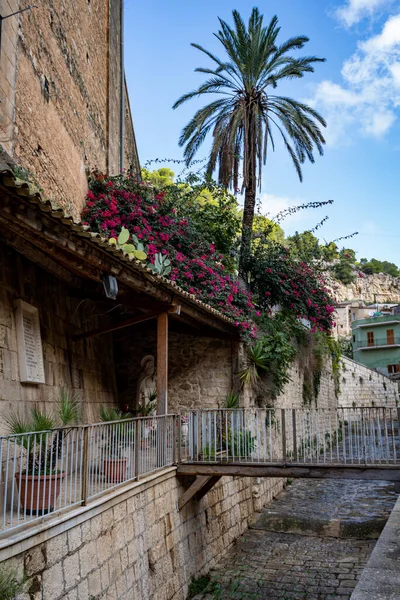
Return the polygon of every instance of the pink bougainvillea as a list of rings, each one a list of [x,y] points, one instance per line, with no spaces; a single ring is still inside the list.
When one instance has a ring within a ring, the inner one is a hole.
[[[164,193],[156,193],[149,184],[136,181],[131,176],[108,178],[99,172],[94,172],[82,217],[84,223],[90,226],[91,230],[100,232],[110,237],[116,237],[123,226],[145,243],[149,262],[154,262],[155,254],[162,253],[169,257],[173,266],[169,278],[200,300],[216,308],[223,314],[233,319],[241,331],[252,332],[255,327],[251,320],[255,311],[251,296],[233,274],[226,271],[221,261],[222,256],[216,253],[216,247],[204,240],[204,236],[185,218],[179,218]]]

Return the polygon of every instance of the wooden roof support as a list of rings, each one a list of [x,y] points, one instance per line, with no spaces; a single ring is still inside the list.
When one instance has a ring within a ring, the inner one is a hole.
[[[181,496],[178,501],[178,510],[182,510],[185,505],[196,496],[198,500],[208,493],[208,492],[217,482],[222,477],[218,476],[197,476],[195,481],[191,485]]]
[[[168,413],[168,313],[165,312],[158,315],[157,330],[157,414],[163,415]]]
[[[118,322],[111,325],[105,326],[95,329],[89,331],[84,333],[78,334],[72,336],[73,341],[78,341],[80,340],[98,336],[131,326],[140,323],[157,318],[158,313],[148,313]]]

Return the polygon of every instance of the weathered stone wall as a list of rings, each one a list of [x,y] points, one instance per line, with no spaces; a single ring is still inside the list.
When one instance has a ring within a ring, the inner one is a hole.
[[[396,382],[381,374],[345,357],[341,357],[341,370],[339,376],[339,394],[336,396],[335,383],[330,364],[324,367],[321,376],[319,393],[315,405],[319,408],[334,408],[338,406],[395,406],[398,395],[398,387]],[[291,380],[285,387],[283,393],[277,398],[275,405],[284,408],[299,408],[304,407],[303,395],[304,367],[300,356],[294,362],[290,371]]]
[[[339,405],[345,407],[350,407],[354,405],[361,406],[396,406],[398,399],[398,384],[387,377],[346,357],[342,357],[341,362],[341,371]]]
[[[0,68],[1,80],[0,126],[6,143],[0,141],[15,160],[32,173],[46,196],[55,200],[77,218],[83,206],[87,187],[86,167],[97,167],[114,173],[119,171],[121,75],[120,62],[120,0],[105,2],[98,0],[77,0],[67,3],[63,0],[45,0],[40,6],[4,21],[5,38],[2,47]],[[132,161],[138,160],[129,111],[126,111],[127,131],[125,151]],[[0,0],[1,14],[7,14],[19,8],[17,0]]]
[[[233,384],[233,373],[231,355],[232,351],[230,342],[170,332],[169,337],[169,369],[168,400],[169,412],[192,408],[214,408],[223,405],[226,395],[231,391]],[[121,404],[135,405],[137,380],[140,372],[140,361],[146,354],[156,356],[156,332],[154,326],[150,325],[144,329],[134,328],[119,332],[114,337],[114,353],[116,365],[118,386]]]
[[[10,155],[13,151],[13,142],[14,132],[13,128],[15,104],[15,86],[17,55],[18,29],[18,18],[9,18],[3,20],[2,25],[0,63],[0,143]],[[18,0],[0,0],[0,14],[3,18],[12,13],[18,10],[19,4]]]
[[[88,421],[98,420],[100,404],[116,403],[116,391],[112,351],[109,335],[73,343],[71,338],[73,334],[87,327],[87,323],[97,326],[97,319],[93,317],[93,308],[71,297],[70,291],[67,286],[9,248],[0,243],[0,433],[5,434],[4,416],[12,410],[24,410],[36,403],[42,406],[46,403],[48,409],[57,399],[57,394],[61,388],[65,387],[77,393],[84,403],[85,413],[82,417]],[[14,311],[14,301],[18,297],[39,308],[39,314],[44,358],[45,384],[20,384]]]
[[[172,470],[145,483],[135,484],[130,490],[91,509],[87,513],[64,522],[55,530],[56,536],[44,541],[51,534],[49,530],[32,541],[32,546],[8,561],[29,576],[27,587],[33,595],[24,595],[20,600],[62,600],[86,600],[105,597],[109,600],[185,600],[191,579],[209,571],[224,555],[237,537],[246,530],[255,508],[252,496],[252,479],[224,477],[201,501],[192,501],[179,512],[177,508],[177,500],[185,489]],[[282,480],[268,479],[265,484],[258,502],[260,508],[282,489]],[[2,560],[7,555],[4,550],[1,555]]]

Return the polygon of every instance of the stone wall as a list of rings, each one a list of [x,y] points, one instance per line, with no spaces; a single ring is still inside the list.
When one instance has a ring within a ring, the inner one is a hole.
[[[135,484],[130,489],[92,508],[88,507],[87,512],[58,524],[53,531],[48,529],[29,540],[0,552],[0,560],[19,552],[5,564],[14,565],[28,576],[27,588],[32,593],[21,596],[18,600],[83,600],[107,598],[107,600],[185,600],[191,579],[207,572],[222,558],[237,537],[246,530],[255,510],[252,494],[253,483],[251,479],[225,477],[200,501],[193,500],[179,512],[176,502],[185,489],[172,468],[146,482]],[[258,507],[272,499],[282,488],[282,480],[268,479],[258,491]]]
[[[0,244],[0,433],[5,434],[4,416],[12,410],[19,409],[23,411],[36,403],[42,406],[46,403],[48,409],[57,399],[57,394],[61,388],[65,387],[75,392],[84,401],[85,413],[82,418],[89,421],[98,420],[99,404],[116,403],[116,390],[110,335],[74,343],[71,338],[74,333],[88,327],[87,323],[97,326],[98,322],[97,318],[93,318],[93,307],[73,298],[68,287],[52,276],[9,248]],[[20,383],[14,312],[14,301],[18,297],[39,308],[39,314],[44,358],[45,384],[34,384]]]
[[[169,367],[168,400],[169,412],[195,408],[214,408],[223,405],[226,395],[232,390],[234,377],[231,358],[232,350],[230,342],[172,332],[169,335]],[[155,326],[148,325],[144,328],[134,328],[117,332],[114,338],[114,352],[119,393],[120,403],[135,406],[137,380],[140,372],[140,362],[143,357],[150,354],[156,357],[156,333]]]
[[[13,147],[14,129],[13,129],[15,105],[15,86],[17,55],[18,29],[18,20],[14,18],[3,19],[2,25],[0,59],[0,143],[10,155],[13,151]],[[18,0],[0,0],[0,14],[3,18],[19,9],[19,4]]]
[[[0,142],[17,163],[31,172],[46,196],[54,200],[74,216],[78,217],[83,206],[87,187],[86,169],[96,166],[112,173],[119,172],[121,75],[120,62],[120,0],[111,2],[80,0],[67,3],[63,0],[44,0],[38,7],[6,20],[3,25],[5,33],[0,62]],[[132,163],[138,160],[129,110],[126,110],[127,130],[125,152]],[[0,0],[0,13],[4,15],[19,9],[17,0]]]
[[[396,406],[398,399],[398,384],[387,377],[363,365],[345,357],[341,358],[341,374],[339,404],[341,406],[351,407],[354,403],[358,406]]]
[[[341,357],[341,368],[339,376],[339,394],[336,396],[335,383],[330,364],[323,369],[321,376],[319,393],[315,405],[319,408],[334,408],[338,406],[395,406],[398,398],[398,384],[385,376],[346,357]],[[299,408],[304,407],[303,394],[304,366],[301,356],[295,360],[289,373],[291,380],[285,387],[283,392],[275,402],[276,406],[284,408]]]

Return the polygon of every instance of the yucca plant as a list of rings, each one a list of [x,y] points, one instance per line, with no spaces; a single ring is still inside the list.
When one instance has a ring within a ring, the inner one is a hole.
[[[260,378],[260,372],[267,369],[268,365],[268,356],[261,341],[258,341],[247,347],[246,354],[246,367],[238,373],[239,377],[243,384],[255,385]]]
[[[59,393],[55,413],[40,409],[37,405],[30,409],[30,417],[24,417],[18,412],[12,412],[5,418],[9,428],[10,434],[15,436],[13,440],[27,451],[27,464],[30,474],[43,474],[44,464],[48,473],[56,471],[56,465],[61,453],[63,442],[69,431],[66,427],[78,424],[81,412],[81,405],[77,397],[63,388]],[[29,432],[36,435],[30,436]]]

